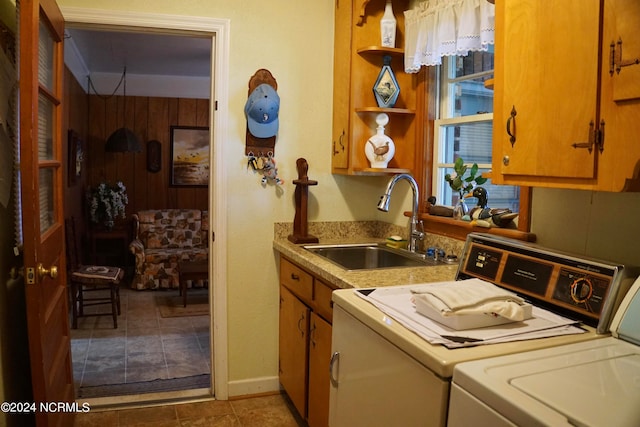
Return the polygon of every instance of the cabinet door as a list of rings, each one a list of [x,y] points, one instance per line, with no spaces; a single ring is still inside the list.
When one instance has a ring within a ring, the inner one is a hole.
[[[348,160],[350,138],[349,133],[350,105],[350,93],[351,57],[352,39],[351,35],[352,15],[352,2],[344,1],[336,1],[335,12],[334,48],[333,119],[332,162],[332,169],[345,169],[349,167]]]
[[[311,313],[311,319],[309,343],[309,387],[308,416],[307,420],[310,427],[327,427],[329,414],[329,391],[330,383],[328,370],[331,356],[331,346],[332,328],[330,324],[315,313]]]
[[[601,118],[604,123],[604,151],[599,155],[598,178],[598,190],[609,191],[618,191],[625,190],[636,191],[640,190],[640,184],[634,174],[640,155],[640,145],[636,142],[640,131],[640,65],[630,65],[621,67],[619,72],[615,70],[610,74],[610,52],[612,42],[618,53],[621,46],[623,63],[633,63],[635,59],[640,58],[640,39],[637,34],[640,23],[640,2],[636,0],[607,0],[604,4],[604,24],[602,44],[603,57],[602,72]],[[635,178],[636,182],[626,181]],[[622,44],[618,45],[620,39]]]
[[[597,111],[599,63],[599,34],[600,0],[553,0],[543,1],[524,0],[520,1],[496,1],[496,20],[493,177],[494,182],[548,185],[549,177],[555,182],[572,179],[595,179],[597,150],[574,148],[573,144],[589,142],[590,123],[597,127]],[[516,137],[513,143],[508,131]],[[515,118],[511,118],[512,109],[516,112]]]
[[[306,387],[307,373],[309,317],[310,309],[299,300],[285,287],[280,286],[279,349],[279,378],[282,385],[301,416],[306,418],[306,411],[307,391]]]

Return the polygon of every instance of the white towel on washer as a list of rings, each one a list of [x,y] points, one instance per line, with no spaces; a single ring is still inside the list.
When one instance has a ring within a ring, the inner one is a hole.
[[[495,314],[516,321],[524,321],[524,310],[522,305],[526,302],[515,294],[483,280],[473,278],[466,280],[434,284],[426,286],[413,290],[416,309],[419,313],[421,304],[427,304],[445,316],[476,314]]]

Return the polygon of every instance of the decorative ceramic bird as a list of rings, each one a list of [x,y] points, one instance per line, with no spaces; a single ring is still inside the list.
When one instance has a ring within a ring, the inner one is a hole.
[[[389,150],[389,143],[385,141],[385,145],[377,146],[370,140],[367,141],[372,145],[374,150],[374,154],[378,156],[382,156],[388,152]]]
[[[489,222],[492,226],[505,227],[511,223],[519,214],[507,208],[488,208],[488,194],[485,188],[481,187],[476,187],[472,192],[465,195],[465,198],[470,197],[476,197],[478,200],[477,205],[470,210],[469,215],[472,220],[483,220]]]

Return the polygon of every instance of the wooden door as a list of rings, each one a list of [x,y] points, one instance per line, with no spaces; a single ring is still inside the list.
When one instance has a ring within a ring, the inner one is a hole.
[[[311,313],[311,317],[309,343],[309,378],[308,415],[307,420],[310,427],[327,427],[329,416],[329,395],[330,389],[329,366],[331,355],[332,325],[320,317],[315,313]]]
[[[545,179],[554,178],[554,182],[570,179],[595,179],[597,150],[590,151],[585,148],[574,148],[574,144],[587,143],[589,139],[590,122],[597,126],[597,107],[600,0],[555,0],[551,1],[496,1],[495,70],[493,180],[497,183],[538,183],[545,186]],[[508,131],[515,134],[513,145]],[[516,113],[515,118],[510,117],[514,109]]]
[[[20,166],[27,317],[33,393],[36,407],[36,426],[68,426],[73,424],[72,406],[68,405],[61,409],[56,405],[74,401],[74,394],[67,301],[66,274],[63,246],[64,236],[62,141],[63,45],[64,20],[54,0],[21,0],[20,5],[20,108],[19,112],[20,130]]]
[[[299,300],[285,287],[281,286],[280,291],[279,334],[279,380],[301,416],[306,418],[306,411],[307,391],[306,387],[307,381],[308,338],[310,309]]]

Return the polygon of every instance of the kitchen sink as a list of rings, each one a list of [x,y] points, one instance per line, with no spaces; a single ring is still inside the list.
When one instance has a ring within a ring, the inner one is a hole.
[[[305,245],[303,247],[313,253],[323,257],[332,262],[348,270],[377,269],[386,268],[409,267],[422,267],[427,266],[442,265],[442,262],[434,259],[426,258],[424,256],[412,253],[406,250],[390,248],[382,244],[372,243],[374,244],[352,244],[330,245]]]

